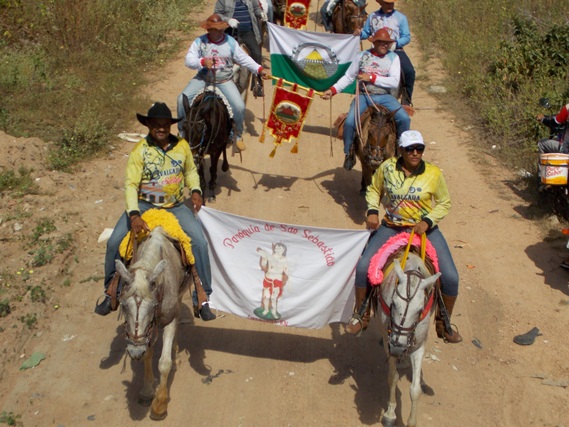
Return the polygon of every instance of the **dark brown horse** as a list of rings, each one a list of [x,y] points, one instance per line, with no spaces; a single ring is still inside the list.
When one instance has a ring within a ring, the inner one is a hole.
[[[362,176],[360,194],[364,195],[374,173],[381,163],[387,159],[395,155],[396,127],[394,117],[396,110],[391,112],[386,108],[380,105],[375,105],[367,108],[361,116],[361,134],[356,133],[354,144],[355,153],[362,165]]]
[[[368,16],[365,10],[366,5],[362,6],[357,6],[352,0],[341,0],[334,8],[332,15],[332,24],[334,33],[343,34],[352,34],[357,29],[361,29],[363,26]]]
[[[226,153],[226,148],[228,144],[232,123],[226,106],[221,98],[213,90],[209,89],[198,95],[191,106],[186,96],[183,97],[183,103],[186,115],[183,124],[184,133],[190,145],[198,171],[203,196],[210,202],[215,202],[216,198],[215,193],[217,174],[217,168],[219,157],[223,153],[222,171],[226,172],[229,168]],[[205,168],[205,155],[210,155],[210,179],[206,189]],[[205,193],[208,188],[211,194]]]
[[[272,1],[273,7],[273,18],[272,22],[279,25],[283,26],[284,24],[284,18],[287,4],[286,0],[274,0]]]

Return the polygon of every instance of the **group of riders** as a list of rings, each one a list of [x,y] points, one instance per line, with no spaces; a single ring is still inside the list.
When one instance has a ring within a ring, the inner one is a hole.
[[[395,9],[396,0],[377,0],[381,8],[369,15],[362,28],[355,29],[353,34],[372,43],[373,47],[360,53],[359,59],[340,80],[322,94],[322,99],[329,99],[357,79],[360,93],[351,104],[344,132],[344,169],[353,169],[355,160],[352,146],[356,129],[356,104],[365,105],[379,104],[393,112],[397,127],[398,156],[387,160],[377,169],[367,190],[367,227],[371,232],[370,240],[356,268],[355,305],[354,313],[346,328],[347,333],[358,335],[367,327],[370,311],[367,271],[371,256],[393,235],[404,231],[427,236],[436,250],[442,274],[440,282],[443,305],[436,313],[436,334],[447,342],[462,342],[459,333],[448,326],[458,292],[459,277],[448,246],[437,225],[450,210],[450,198],[441,169],[422,159],[425,143],[420,132],[410,129],[410,116],[404,106],[411,106],[415,71],[403,48],[411,40],[406,16]],[[210,265],[206,238],[196,215],[204,202],[196,165],[181,123],[185,116],[183,95],[191,102],[204,87],[213,81],[231,106],[234,124],[232,140],[236,150],[243,151],[246,147],[243,141],[244,101],[232,79],[234,62],[248,69],[257,79],[270,78],[262,66],[260,22],[266,21],[272,14],[269,0],[263,9],[257,0],[217,0],[213,14],[199,25],[208,32],[192,42],[185,59],[185,66],[198,71],[179,96],[176,119],[166,104],[159,102],[152,105],[146,115],[137,114],[138,120],[148,128],[148,135],[137,143],[129,155],[125,184],[126,210],[119,220],[107,244],[105,263],[105,298],[96,305],[95,312],[100,315],[106,315],[116,308],[117,277],[115,263],[120,258],[119,246],[130,231],[135,235],[150,229],[142,214],[153,208],[166,209],[176,217],[183,231],[190,237],[198,275],[207,296],[212,293]],[[216,318],[206,300],[200,302],[195,292],[192,297],[196,316],[208,321]],[[352,0],[328,0],[322,10],[324,22],[339,2]],[[400,85],[402,75],[405,87],[401,104],[390,92]],[[231,28],[238,33],[239,43],[227,33]],[[172,124],[178,124],[178,137],[170,133]],[[383,219],[379,219],[380,200],[386,211]],[[190,189],[190,200],[185,200],[184,188]],[[241,42],[247,46],[249,55],[240,46]],[[262,88],[256,95],[263,96]]]

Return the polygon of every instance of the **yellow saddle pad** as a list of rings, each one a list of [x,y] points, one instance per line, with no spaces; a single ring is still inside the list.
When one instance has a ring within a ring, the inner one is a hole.
[[[191,240],[183,231],[176,217],[171,213],[164,209],[151,209],[142,214],[142,218],[151,230],[159,226],[161,226],[171,238],[178,240],[185,252],[189,264],[194,264],[195,262],[191,247]],[[130,233],[124,237],[119,248],[119,253],[124,260],[130,260],[132,257],[133,245],[129,243],[130,237]],[[137,236],[137,242],[140,243],[150,233],[142,231]]]

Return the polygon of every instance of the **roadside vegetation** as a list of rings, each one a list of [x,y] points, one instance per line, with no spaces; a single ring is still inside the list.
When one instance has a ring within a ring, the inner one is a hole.
[[[120,126],[132,119],[133,111],[145,110],[149,102],[141,92],[146,74],[160,66],[174,52],[179,51],[179,37],[192,28],[190,11],[200,4],[200,0],[173,0],[166,2],[147,0],[118,0],[96,1],[70,0],[0,0],[0,91],[2,98],[0,109],[0,129],[14,136],[35,136],[50,142],[49,168],[70,171],[76,163],[99,153],[108,147],[108,141],[120,130]]]
[[[538,113],[556,114],[562,106],[569,102],[569,18],[567,11],[567,0],[543,0],[538,2],[529,0],[508,0],[498,1],[484,0],[473,2],[458,0],[431,0],[405,3],[405,11],[413,25],[411,29],[421,41],[421,46],[427,57],[437,56],[447,72],[447,85],[454,103],[463,105],[462,116],[470,116],[486,134],[487,138],[479,142],[489,150],[494,144],[498,149],[491,151],[505,165],[535,172],[537,161],[537,151],[536,142],[547,135],[547,128],[538,124],[535,118]],[[548,111],[538,104],[541,97],[549,97],[552,108]]]

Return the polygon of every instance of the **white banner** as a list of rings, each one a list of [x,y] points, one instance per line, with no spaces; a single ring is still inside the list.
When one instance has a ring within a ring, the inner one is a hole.
[[[352,313],[355,267],[370,235],[366,230],[338,230],[271,222],[239,216],[202,207],[198,216],[203,225],[208,242],[212,272],[212,286],[211,307],[245,318],[303,328],[321,328],[332,322],[346,322]]]

